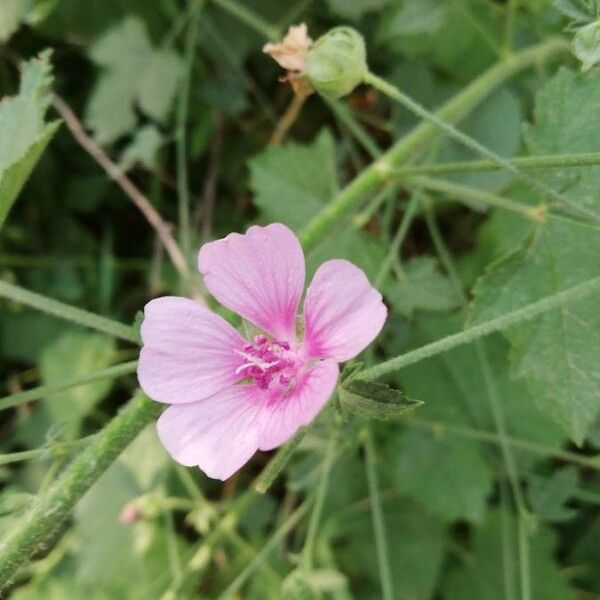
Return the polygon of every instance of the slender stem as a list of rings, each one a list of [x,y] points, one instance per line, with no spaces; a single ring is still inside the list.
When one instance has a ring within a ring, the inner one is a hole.
[[[258,493],[262,494],[266,493],[274,481],[284,468],[299,445],[307,433],[308,428],[301,428],[290,441],[286,443],[283,447],[278,450],[276,454],[257,477],[253,487]]]
[[[135,372],[137,365],[137,361],[131,361],[126,363],[118,365],[67,380],[60,383],[42,386],[0,398],[0,411],[28,402],[49,396],[69,389],[105,379],[112,379]]]
[[[191,254],[190,200],[189,187],[189,180],[187,166],[187,141],[186,128],[188,117],[191,80],[195,50],[202,4],[202,0],[192,0],[191,16],[187,31],[185,43],[185,71],[182,79],[177,110],[176,137],[176,158],[177,180],[179,225],[179,239],[185,261],[189,261]]]
[[[399,417],[402,422],[410,426],[433,431],[437,436],[442,436],[448,433],[466,439],[470,439],[496,445],[501,445],[501,438],[497,433],[465,427],[452,425],[444,422],[431,421],[412,416]],[[589,469],[600,470],[600,457],[593,457],[582,455],[521,439],[507,436],[506,440],[513,448],[521,450],[547,458],[555,459],[577,464]]]
[[[390,245],[388,253],[381,265],[375,278],[374,285],[378,289],[386,278],[393,263],[399,252],[405,237],[409,229],[416,212],[419,205],[419,191],[415,190],[407,206],[397,231]]]
[[[386,535],[386,531],[379,489],[376,459],[372,435],[368,427],[364,429],[364,445],[366,457],[365,464],[367,476],[374,532],[382,591],[382,596],[383,600],[394,600],[393,586]]]
[[[81,497],[146,425],[155,419],[161,408],[159,404],[152,401],[139,391],[125,407],[94,439],[66,468],[56,482],[44,493],[38,496],[36,502],[23,518],[8,533],[0,544],[0,590],[6,587],[20,566],[31,558],[38,549],[42,547],[68,516],[69,512]]]
[[[134,343],[139,343],[138,333],[131,327],[85,310],[74,307],[22,288],[4,281],[0,281],[0,296],[54,316],[101,332]]]
[[[505,54],[509,54],[512,50],[514,34],[515,33],[516,15],[519,0],[507,0],[505,7],[505,15],[504,34],[503,47],[502,49]]]
[[[270,553],[285,537],[297,524],[304,516],[312,503],[312,498],[309,498],[292,513],[277,530],[263,547],[237,576],[224,592],[219,596],[219,600],[232,599],[256,569],[260,567]]]
[[[49,452],[49,447],[44,447],[25,451],[17,452],[6,454],[0,454],[0,466],[42,457],[48,456]]]
[[[543,182],[529,176],[508,160],[500,156],[473,138],[460,131],[438,114],[432,113],[399,89],[369,71],[365,77],[365,83],[369,84],[398,102],[413,113],[431,124],[465,146],[494,162],[513,175],[517,179],[549,199],[561,205],[566,206],[579,213],[590,217],[596,221],[600,221],[600,216],[593,211],[581,206],[566,196],[560,194]]]
[[[272,41],[277,41],[281,36],[280,28],[269,23],[257,14],[249,9],[240,2],[232,0],[211,0],[215,5],[247,25],[252,29],[263,36]]]
[[[269,141],[269,145],[273,146],[277,146],[281,144],[290,129],[299,117],[301,110],[308,96],[295,93],[290,103],[282,116],[277,123]]]
[[[326,497],[332,467],[335,455],[336,441],[335,435],[329,441],[323,462],[321,476],[319,486],[316,493],[315,504],[310,517],[305,543],[302,554],[302,563],[304,568],[307,572],[312,570],[315,543]]]
[[[377,378],[406,366],[427,358],[447,351],[458,346],[466,344],[492,333],[534,318],[544,313],[558,308],[567,303],[571,303],[584,298],[600,290],[600,277],[596,277],[585,282],[544,298],[540,300],[509,312],[501,316],[470,327],[461,332],[445,337],[439,340],[378,364],[361,372],[360,377],[364,379],[370,379]]]
[[[306,250],[314,247],[342,217],[350,212],[364,197],[374,193],[389,177],[389,172],[439,136],[439,127],[428,121],[420,124],[399,140],[378,160],[362,172],[334,198],[334,200],[321,211],[308,223],[301,233],[301,239]],[[553,39],[538,45],[534,46],[515,54],[508,60],[501,61],[480,76],[448,102],[435,114],[446,122],[453,123],[463,118],[480,103],[496,88],[516,73],[530,66],[549,59],[568,50],[568,44],[561,39]]]
[[[137,207],[157,233],[171,260],[180,275],[186,280],[189,276],[189,269],[182,253],[171,233],[171,228],[163,219],[145,195],[126,177],[121,168],[112,161],[107,154],[86,132],[84,126],[67,103],[55,93],[52,97],[52,103],[54,107],[64,120],[75,139],[105,171],[110,178],[115,182]]]
[[[472,160],[466,161],[452,162],[406,166],[388,171],[391,178],[402,178],[411,176],[426,175],[456,174],[463,173],[480,172],[502,170],[501,166],[490,160]],[[507,159],[513,166],[524,169],[569,168],[600,165],[600,152],[593,153],[583,153],[529,156]]]

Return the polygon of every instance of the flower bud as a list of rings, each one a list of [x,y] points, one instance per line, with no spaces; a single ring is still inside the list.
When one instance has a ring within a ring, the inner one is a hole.
[[[576,56],[582,63],[582,71],[587,71],[598,62],[600,62],[600,21],[596,21],[580,28],[575,35],[572,44],[573,51]]]
[[[337,98],[348,94],[363,81],[364,77],[368,70],[366,59],[366,51],[363,37],[353,28],[342,26],[331,30],[319,38],[310,49],[306,55],[306,66],[304,75],[316,91],[326,96]]]

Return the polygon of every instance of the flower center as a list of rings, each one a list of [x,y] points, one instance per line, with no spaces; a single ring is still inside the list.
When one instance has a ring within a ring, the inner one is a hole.
[[[280,390],[284,393],[290,392],[296,384],[298,367],[300,362],[297,353],[290,346],[289,342],[274,340],[270,340],[263,335],[257,335],[252,343],[248,344],[241,350],[234,351],[244,359],[244,363],[235,370],[241,377],[253,379],[260,389]]]

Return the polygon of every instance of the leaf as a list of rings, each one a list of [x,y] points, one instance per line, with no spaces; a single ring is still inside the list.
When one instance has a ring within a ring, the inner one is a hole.
[[[576,491],[578,483],[577,470],[573,467],[565,467],[555,471],[550,477],[543,477],[536,475],[529,475],[527,491],[530,504],[535,514],[542,519],[553,522],[563,522],[571,519],[577,514],[576,510],[565,507],[564,504],[569,501]]]
[[[44,386],[57,383],[107,367],[112,363],[116,349],[115,343],[112,338],[96,333],[73,331],[64,334],[43,350],[40,361],[40,367]],[[73,437],[77,435],[82,420],[108,392],[113,384],[109,379],[82,385],[48,397],[45,405],[55,423],[65,423],[67,427],[67,437]]]
[[[534,320],[504,332],[513,346],[511,357],[513,374],[526,378],[533,396],[541,409],[546,411],[562,425],[577,443],[582,443],[588,429],[594,424],[600,409],[600,376],[595,359],[600,353],[600,315],[597,298],[592,297],[547,313]],[[589,279],[600,274],[600,266],[597,259],[600,252],[600,237],[594,228],[561,221],[550,221],[534,232],[519,249],[497,264],[476,284],[471,323],[482,322],[541,299]]]
[[[410,318],[417,309],[433,311],[450,311],[462,305],[462,299],[450,279],[438,271],[436,258],[428,256],[413,257],[403,265],[406,277],[396,281],[386,287],[386,296],[397,311]]]
[[[514,156],[519,150],[521,143],[521,132],[522,112],[518,97],[511,91],[504,87],[492,94],[462,123],[461,130],[501,156],[506,157]],[[466,185],[478,187],[493,192],[499,192],[511,177],[507,172],[500,170],[495,172],[483,173],[469,173],[450,176],[449,179]],[[436,158],[439,161],[463,161],[475,159],[472,151],[452,139],[445,139]]]
[[[565,16],[579,22],[586,22],[594,18],[594,13],[592,5],[589,0],[553,0],[553,6]]]
[[[164,123],[169,115],[183,67],[179,55],[167,48],[154,48],[149,39],[143,21],[131,15],[107,31],[91,48],[89,54],[94,63],[103,69],[90,98],[86,111],[86,121],[93,130],[99,143],[104,144],[110,143],[134,129],[137,122],[135,111],[136,106],[147,116],[160,123]]]
[[[484,598],[488,600],[503,600],[511,595],[505,584],[512,580],[515,590],[519,590],[517,561],[516,530],[513,515],[503,515],[498,509],[489,514],[484,526],[475,532],[473,543],[468,555],[469,559],[453,566],[442,584],[444,600],[463,600],[467,598]],[[529,553],[530,568],[531,598],[547,600],[572,600],[574,595],[553,557],[556,542],[552,531],[540,527],[535,533],[530,534]],[[503,569],[504,563],[502,541],[503,518],[507,525],[513,541],[513,547],[508,553],[510,568],[506,574]]]
[[[163,143],[163,138],[158,128],[153,125],[145,125],[135,132],[132,140],[122,153],[120,163],[120,167],[126,171],[139,164],[151,170],[155,169],[159,150]]]
[[[37,58],[28,62],[24,65],[19,94],[0,103],[0,170],[0,229],[10,209],[46,146],[58,128],[59,122],[45,123],[45,116],[50,100],[49,92],[52,81],[50,60],[50,51],[45,51]]]
[[[497,431],[490,407],[489,394],[476,348],[465,346],[406,367],[398,373],[397,380],[408,395],[422,399],[426,403],[415,415],[416,424],[408,417],[405,428],[389,439],[387,454],[392,465],[396,487],[445,521],[464,520],[480,522],[485,518],[487,501],[493,492],[494,468],[500,457],[500,449],[460,435],[452,429],[489,432]],[[488,358],[497,395],[505,416],[509,436],[559,448],[565,438],[559,427],[535,407],[523,385],[509,379],[506,354],[508,345],[500,336],[492,336],[483,346]],[[418,347],[462,329],[461,316],[428,315],[416,322],[411,345]],[[518,468],[529,467],[536,458],[513,447]],[[432,425],[426,428],[419,426],[419,422]]]
[[[19,24],[25,13],[27,1],[23,0],[3,0],[0,12],[0,42],[6,42],[18,28]]]
[[[324,128],[311,144],[304,146],[291,141],[280,147],[268,148],[255,157],[250,162],[251,185],[255,195],[254,201],[266,220],[284,223],[294,230],[298,230],[306,223],[331,199],[338,189],[333,139],[329,130]]]
[[[409,399],[400,391],[381,383],[350,378],[341,384],[337,390],[342,408],[363,418],[385,420],[399,416],[420,406],[422,402]]]
[[[391,3],[391,0],[325,0],[330,11],[337,16],[354,21],[358,20],[367,13],[378,10]]]
[[[389,557],[395,598],[399,600],[427,600],[433,597],[437,580],[442,567],[446,540],[445,526],[439,520],[413,503],[402,500],[395,499],[384,505],[384,518]],[[371,516],[367,511],[338,520],[340,524],[333,530],[333,536],[336,541],[335,557],[343,572],[351,581],[352,596],[356,598],[381,598],[381,592],[377,553],[374,540]]]
[[[538,405],[564,427],[576,443],[580,444],[600,413],[600,377],[595,358],[600,352],[600,315],[597,298],[589,298],[545,314],[534,320],[505,332],[512,345],[511,360],[512,374],[526,378],[530,390]],[[574,220],[548,217],[532,231],[510,255],[495,263],[476,285],[470,322],[475,323],[495,317],[600,275],[600,236],[596,228]],[[526,138],[531,151],[537,153],[562,153],[594,151],[600,136],[600,73],[594,72],[586,76],[562,68],[538,94],[535,112],[535,125],[528,128]],[[600,212],[597,190],[600,185],[600,169],[593,167],[580,170],[555,170],[548,175],[547,181],[580,205]]]

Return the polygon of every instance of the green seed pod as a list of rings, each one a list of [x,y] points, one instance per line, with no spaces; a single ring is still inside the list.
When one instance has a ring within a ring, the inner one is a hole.
[[[317,40],[306,55],[306,67],[304,75],[316,91],[326,96],[337,98],[347,95],[364,80],[364,76],[368,71],[365,44],[362,36],[353,28],[342,26],[331,30]]]
[[[579,29],[573,39],[572,45],[573,51],[576,56],[582,63],[582,71],[587,71],[597,63],[600,62],[600,21],[595,21]]]

